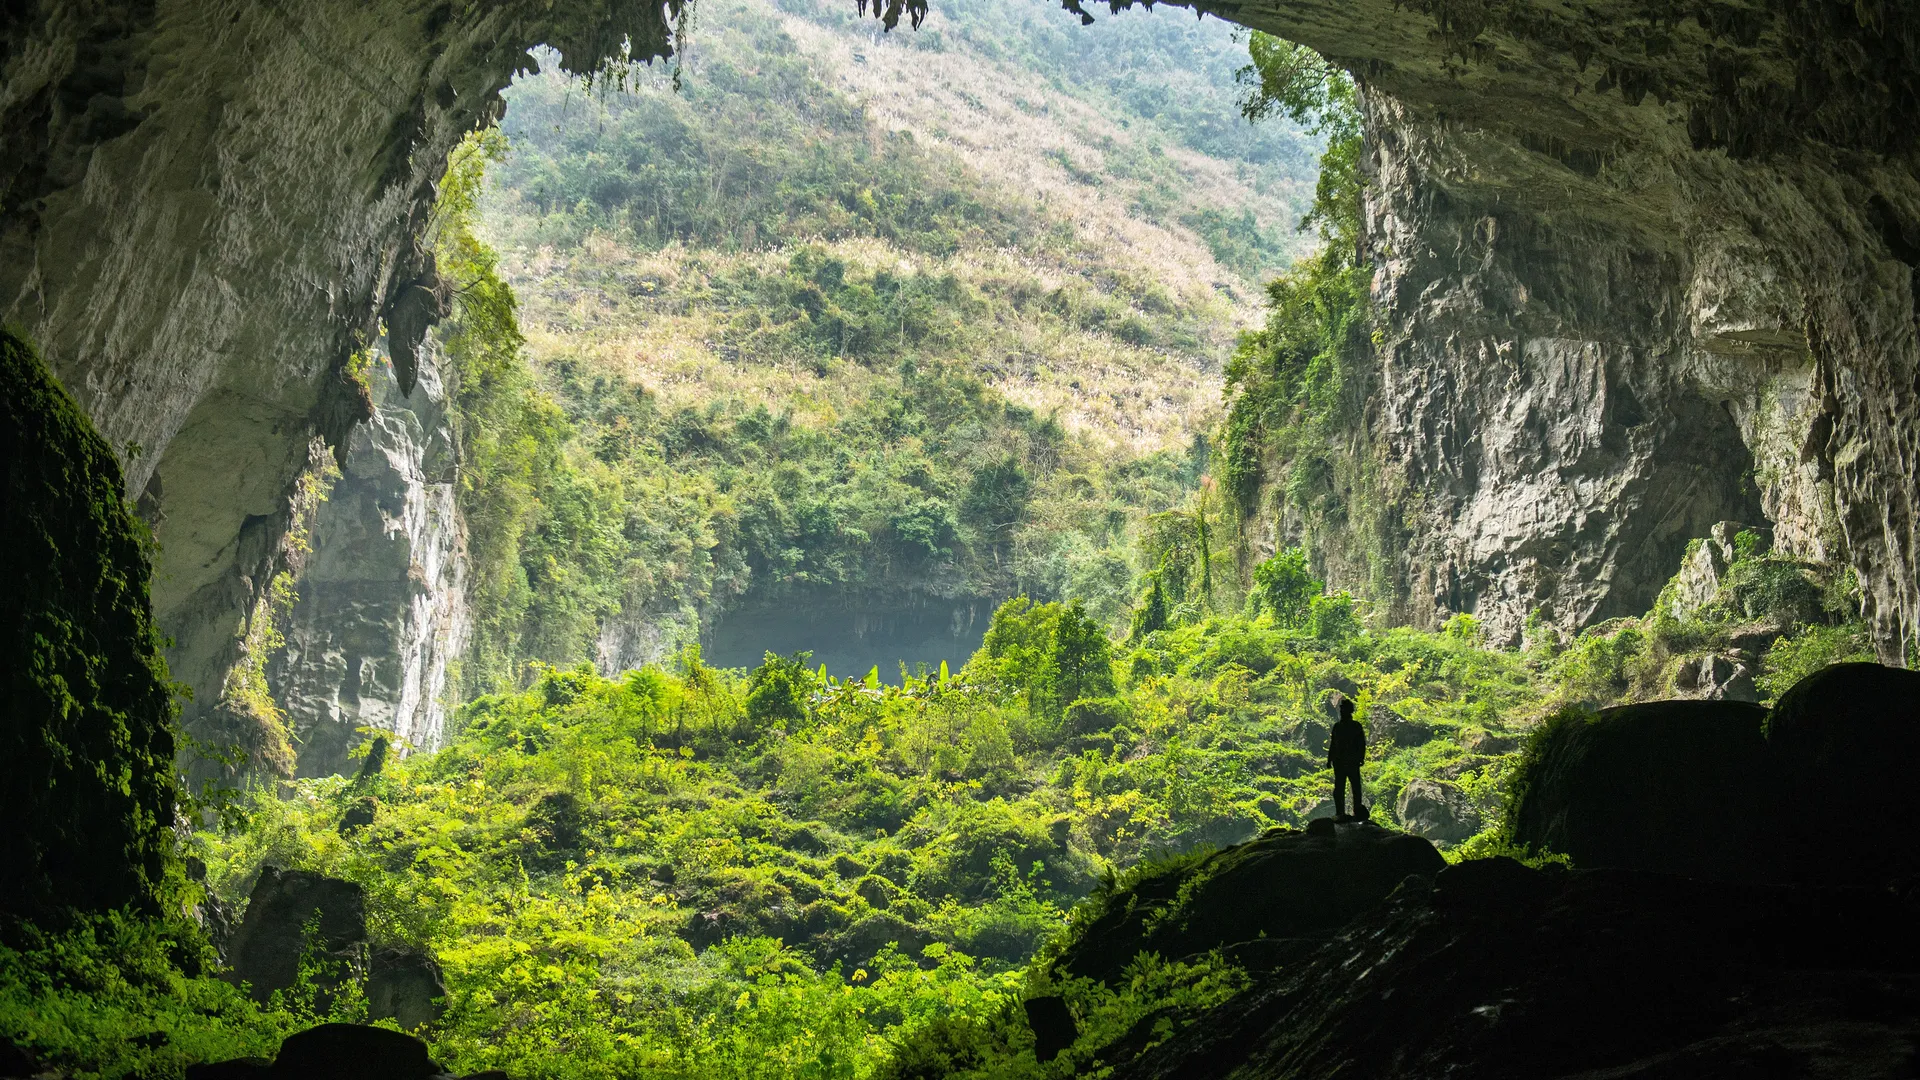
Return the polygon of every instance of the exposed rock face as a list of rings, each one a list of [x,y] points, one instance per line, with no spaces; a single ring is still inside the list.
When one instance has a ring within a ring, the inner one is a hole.
[[[194,689],[197,711],[217,703],[247,612],[276,569],[292,486],[316,434],[337,445],[367,406],[340,372],[353,351],[376,338],[381,317],[404,338],[424,328],[419,292],[433,271],[418,242],[447,153],[464,132],[498,113],[498,93],[533,44],[552,44],[582,71],[621,51],[624,38],[644,57],[664,47],[668,16],[661,4],[634,0],[565,0],[542,4],[450,5],[411,0],[221,5],[190,1],[41,0],[7,6],[0,18],[0,318],[26,331],[122,461],[127,496],[139,496],[160,540],[152,597],[161,627],[172,636],[172,675]]]
[[[1369,421],[1354,454],[1378,466],[1379,508],[1372,566],[1329,566],[1344,585],[1386,578],[1394,615],[1422,623],[1473,610],[1498,639],[1513,640],[1533,608],[1564,629],[1645,609],[1679,563],[1685,542],[1721,519],[1773,522],[1776,545],[1792,554],[1852,563],[1864,584],[1883,659],[1896,663],[1920,626],[1914,480],[1920,445],[1914,294],[1920,259],[1920,187],[1913,156],[1920,130],[1904,119],[1920,92],[1920,13],[1898,4],[1676,7],[1637,0],[1479,4],[1254,0],[1205,8],[1312,46],[1355,70],[1367,94],[1370,182],[1366,199],[1380,337]]]
[[[1736,554],[1734,540],[1742,527],[1736,523],[1722,522],[1717,524],[1684,562],[1674,582],[1676,588],[1672,606],[1672,614],[1678,618],[1689,618],[1704,609],[1714,598]]]
[[[285,711],[298,746],[298,774],[308,777],[345,772],[351,752],[365,737],[355,729],[369,727],[393,733],[408,747],[437,749],[445,725],[447,664],[464,646],[467,624],[463,538],[455,503],[455,452],[441,379],[430,355],[423,357],[412,393],[402,393],[392,366],[377,361],[371,372],[375,408],[373,420],[356,428],[347,446],[342,474],[319,509],[310,537],[311,553],[299,577],[300,594],[284,632],[287,644],[268,671],[274,697]]]
[[[1533,608],[1565,628],[1645,607],[1689,538],[1721,519],[1770,520],[1784,551],[1847,561],[1860,573],[1883,659],[1897,662],[1920,628],[1915,281],[1920,268],[1920,194],[1911,111],[1920,94],[1920,12],[1889,2],[1674,6],[1649,0],[1481,3],[1378,0],[1257,0],[1197,6],[1316,47],[1359,73],[1369,99],[1370,230],[1381,338],[1370,422],[1355,450],[1378,465],[1388,612],[1419,623],[1474,610],[1497,638],[1512,639]],[[127,494],[141,497],[161,542],[153,595],[174,671],[203,711],[217,702],[247,613],[281,558],[289,492],[315,434],[336,445],[369,408],[339,371],[385,317],[403,364],[432,316],[435,275],[418,242],[447,149],[498,108],[497,92],[532,44],[548,42],[585,69],[630,38],[642,56],[663,47],[668,19],[658,3],[603,0],[456,7],[404,0],[225,7],[185,1],[42,0],[0,14],[0,315],[23,327],[123,461]]]

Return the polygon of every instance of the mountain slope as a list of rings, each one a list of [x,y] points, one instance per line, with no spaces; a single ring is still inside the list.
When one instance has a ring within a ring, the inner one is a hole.
[[[731,663],[757,662],[762,642],[805,642],[841,666],[965,659],[997,600],[1017,593],[1084,598],[1102,621],[1118,624],[1135,597],[1134,537],[1146,515],[1174,507],[1205,468],[1205,433],[1217,419],[1220,368],[1240,331],[1253,323],[1254,276],[1290,258],[1300,240],[1291,227],[1313,177],[1311,142],[1285,127],[1251,128],[1233,116],[1233,72],[1244,53],[1221,25],[1125,18],[1104,30],[1124,45],[1074,83],[1041,74],[1086,57],[1091,35],[993,4],[959,8],[951,21],[883,37],[842,11],[742,2],[702,6],[680,69],[632,68],[591,87],[550,74],[523,79],[508,98],[509,154],[495,170],[483,226],[516,293],[535,380],[568,419],[573,456],[631,511],[671,488],[699,504],[690,514],[621,513],[633,535],[647,519],[676,519],[679,541],[633,544],[595,576],[623,579],[602,589],[593,630],[520,635],[575,644],[532,657],[621,668],[658,658],[721,622],[710,642]],[[927,636],[917,655],[877,655],[847,634],[872,640]],[[1152,94],[1138,68],[1185,71],[1180,94]],[[829,619],[791,622],[796,605]],[[1202,110],[1231,122],[1190,123]]]

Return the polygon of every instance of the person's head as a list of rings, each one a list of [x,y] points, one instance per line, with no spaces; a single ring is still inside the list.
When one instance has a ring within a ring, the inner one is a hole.
[[[1341,693],[1337,698],[1337,708],[1342,720],[1352,720],[1355,710],[1355,705],[1351,698]]]

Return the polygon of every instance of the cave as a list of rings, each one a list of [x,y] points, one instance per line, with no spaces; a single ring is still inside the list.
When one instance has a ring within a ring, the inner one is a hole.
[[[1905,667],[1920,639],[1920,123],[1920,14],[1894,1],[1586,0],[1231,3],[1161,3],[1302,43],[1354,75],[1363,109],[1364,239],[1377,320],[1363,429],[1399,540],[1378,578],[1387,617],[1429,629],[1471,612],[1494,641],[1516,643],[1536,617],[1569,632],[1650,607],[1694,540],[1723,522],[1765,523],[1776,550],[1851,567],[1881,663]],[[664,57],[691,8],[610,0],[261,4],[186,0],[38,0],[0,13],[0,318],[6,325],[8,415],[36,437],[9,451],[7,608],[24,655],[57,657],[10,683],[66,724],[46,737],[12,721],[60,796],[10,780],[5,810],[24,826],[6,853],[32,883],[6,910],[152,904],[174,803],[171,680],[183,690],[178,727],[194,739],[244,735],[243,650],[277,574],[297,565],[310,572],[275,679],[319,687],[309,712],[381,727],[430,748],[444,727],[437,645],[395,625],[393,611],[419,603],[452,621],[453,564],[394,550],[377,581],[355,565],[301,564],[309,521],[303,485],[330,459],[344,471],[336,496],[376,514],[431,516],[447,497],[349,466],[354,449],[383,445],[375,405],[417,401],[423,339],[444,312],[445,292],[424,242],[437,181],[461,137],[500,119],[501,93],[538,45],[582,75],[614,57]],[[873,619],[914,623],[934,651],[977,644],[985,611],[873,612]],[[365,647],[300,636],[301,620],[344,613],[368,627]],[[299,771],[327,776],[349,769],[349,745],[328,742]],[[925,6],[896,0],[874,13],[894,33],[911,33]],[[111,873],[75,872],[70,855],[86,845],[124,855]],[[248,744],[247,751],[293,772],[291,747]],[[354,373],[371,351],[386,355],[371,393]],[[445,461],[409,465],[445,488]],[[376,688],[408,709],[375,716]],[[116,591],[149,587],[152,612]],[[194,761],[189,779],[221,774],[218,762]],[[72,638],[33,638],[40,617]],[[410,641],[397,668],[372,657]],[[136,519],[99,492],[114,485]],[[1086,752],[1121,754],[1111,735]]]
[[[1405,497],[1406,544],[1395,576],[1401,617],[1430,623],[1467,604],[1508,638],[1535,607],[1570,627],[1640,604],[1665,567],[1642,568],[1649,536],[1753,510],[1752,500],[1667,475],[1698,456],[1698,420],[1740,432],[1760,507],[1784,548],[1848,562],[1861,578],[1882,659],[1901,663],[1920,621],[1914,530],[1915,309],[1910,237],[1920,228],[1920,192],[1913,177],[1914,17],[1901,6],[1581,5],[1198,5],[1196,10],[1304,43],[1355,73],[1366,97],[1367,234],[1383,330],[1370,431]],[[252,601],[280,565],[291,496],[316,440],[341,453],[370,408],[339,375],[384,326],[425,330],[405,305],[431,273],[418,244],[441,160],[462,132],[497,117],[500,91],[534,44],[550,45],[582,72],[625,47],[642,56],[667,50],[670,9],[580,2],[551,7],[232,8],[192,3],[18,8],[5,22],[4,317],[36,345],[107,441],[159,541],[153,598],[173,673],[206,709],[218,698]],[[1616,448],[1602,430],[1617,399],[1642,418]],[[299,88],[324,82],[347,95],[324,106]],[[410,343],[395,343],[401,387],[411,390]],[[1536,418],[1502,414],[1527,384]],[[1522,544],[1518,532],[1557,530],[1553,544]]]

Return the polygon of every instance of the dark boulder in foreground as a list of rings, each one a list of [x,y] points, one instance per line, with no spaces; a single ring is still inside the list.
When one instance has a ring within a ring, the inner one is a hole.
[[[1606,710],[1593,719],[1562,715],[1537,734],[1515,781],[1518,794],[1508,825],[1517,844],[1567,854],[1579,867],[1615,867],[1753,882],[1847,885],[1885,884],[1920,874],[1920,852],[1909,836],[1907,788],[1920,773],[1920,673],[1870,664],[1845,664],[1823,669],[1786,692],[1771,713],[1753,704],[1699,701],[1650,702]]]
[[[1303,831],[1276,829],[1251,842],[1214,852],[1181,869],[1148,878],[1110,897],[1055,966],[1069,974],[1113,982],[1140,952],[1154,952],[1167,959],[1179,959],[1219,947],[1258,942],[1266,950],[1288,948],[1287,943],[1320,940],[1388,896],[1408,875],[1432,875],[1445,863],[1429,841],[1367,823],[1336,823],[1323,817]]]
[[[1771,769],[1770,781],[1782,812],[1777,825],[1779,849],[1794,857],[1776,876],[1814,884],[1875,884],[1920,876],[1920,846],[1912,838],[1913,786],[1920,778],[1920,672],[1864,663],[1831,666],[1804,679],[1780,697],[1765,726]]]
[[[364,967],[367,936],[364,893],[359,885],[310,871],[281,869],[266,866],[251,893],[247,909],[229,945],[228,958],[232,979],[248,984],[253,997],[264,1002],[273,992],[290,988],[296,983],[303,951],[315,948],[333,969],[319,974],[322,981],[330,984],[342,981]]]
[[[1503,858],[1448,866],[1425,888],[1407,887],[1296,962],[1255,976],[1254,986],[1143,1053],[1112,1047],[1113,1080],[1257,1078],[1478,1078],[1912,1077],[1920,1041],[1920,948],[1910,930],[1920,912],[1911,901],[1887,890],[1762,886],[1626,871],[1537,871]]]
[[[191,1066],[186,1071],[186,1080],[451,1080],[451,1075],[433,1061],[425,1042],[411,1036],[379,1027],[329,1022],[286,1037],[272,1062],[251,1058]],[[505,1080],[505,1073],[491,1071],[471,1075],[467,1080]]]
[[[1747,703],[1687,700],[1642,703],[1606,710],[1590,721],[1573,714],[1555,718],[1536,737],[1515,780],[1521,791],[1509,822],[1512,839],[1522,846],[1568,854],[1581,866],[1619,866],[1654,871],[1744,878],[1759,858],[1764,829],[1754,819],[1754,807],[1770,796],[1764,776],[1766,709]]]

